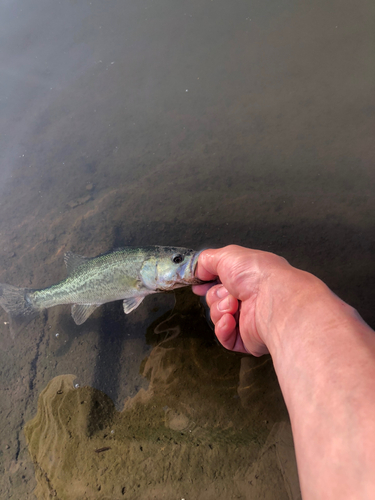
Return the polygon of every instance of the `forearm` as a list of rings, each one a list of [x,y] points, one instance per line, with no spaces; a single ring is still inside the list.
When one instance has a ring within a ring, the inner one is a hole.
[[[354,311],[331,292],[319,280],[307,278],[306,289],[298,287],[296,300],[297,308],[287,312],[267,344],[271,353],[280,384],[288,409],[292,425],[301,485],[304,500],[319,499],[373,498],[375,487],[375,450],[373,445],[375,437],[375,334]]]
[[[229,245],[223,249],[203,251],[198,264],[197,277],[207,281],[219,276],[221,283],[211,288],[206,295],[218,339],[228,349],[260,355],[270,351],[278,378],[291,419],[303,500],[374,499],[375,486],[375,334],[360,318],[354,310],[337,297],[316,277],[292,267],[283,259],[273,254]]]

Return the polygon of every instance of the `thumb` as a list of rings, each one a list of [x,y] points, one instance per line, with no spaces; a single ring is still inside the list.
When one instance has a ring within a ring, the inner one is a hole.
[[[217,266],[219,261],[218,256],[220,249],[206,249],[199,255],[198,262],[195,274],[197,277],[203,281],[211,281],[215,279],[218,275]]]

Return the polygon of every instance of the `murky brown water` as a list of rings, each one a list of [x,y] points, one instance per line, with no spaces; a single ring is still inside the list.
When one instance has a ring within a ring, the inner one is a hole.
[[[160,1],[62,2],[14,0],[0,6],[0,281],[22,286],[43,287],[64,278],[63,253],[68,250],[90,256],[124,245],[163,244],[199,248],[236,243],[280,253],[295,265],[315,273],[375,326],[374,135],[375,116],[374,11],[370,2],[289,2]],[[289,420],[269,357],[257,359],[228,352],[218,345],[207,322],[203,305],[188,289],[178,292],[176,306],[172,294],[148,297],[135,312],[125,318],[120,303],[104,305],[80,328],[73,323],[67,307],[53,309],[28,326],[13,344],[9,338],[6,314],[0,315],[0,423],[0,498],[121,499],[299,499],[299,492]]]

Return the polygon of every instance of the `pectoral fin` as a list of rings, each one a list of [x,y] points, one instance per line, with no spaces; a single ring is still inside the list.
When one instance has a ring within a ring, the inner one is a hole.
[[[135,309],[140,305],[144,298],[144,296],[140,296],[136,297],[132,297],[124,299],[123,302],[124,314],[128,314]]]
[[[84,323],[87,319],[94,311],[98,306],[95,304],[81,305],[83,304],[74,304],[71,308],[71,313],[74,320],[77,325],[80,325]]]

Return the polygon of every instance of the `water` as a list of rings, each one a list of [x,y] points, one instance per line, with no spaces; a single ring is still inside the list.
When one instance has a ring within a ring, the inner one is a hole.
[[[22,286],[44,287],[65,277],[63,255],[68,249],[90,257],[119,246],[157,244],[199,248],[235,243],[283,254],[292,264],[317,274],[374,327],[374,175],[375,69],[373,63],[374,12],[371,2],[286,2],[162,1],[60,2],[3,2],[0,8],[1,57],[0,106],[0,281]],[[0,339],[6,350],[0,351],[1,498],[180,499],[299,498],[289,422],[269,357],[257,359],[224,351],[216,342],[199,299],[186,290],[178,292],[176,306],[170,293],[147,298],[135,312],[125,318],[119,303],[104,305],[81,327],[75,326],[66,307],[55,308],[27,327],[14,345],[9,342],[6,314],[0,315]]]

